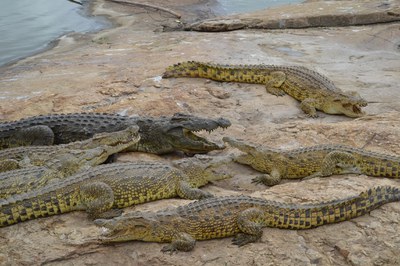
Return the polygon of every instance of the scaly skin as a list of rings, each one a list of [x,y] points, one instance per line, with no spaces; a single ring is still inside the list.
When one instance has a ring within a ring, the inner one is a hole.
[[[115,216],[122,212],[117,209],[150,201],[178,196],[189,199],[199,199],[212,196],[210,194],[196,188],[206,184],[211,181],[223,179],[231,177],[224,173],[215,173],[215,168],[225,163],[226,159],[216,158],[207,162],[193,158],[187,158],[176,164],[180,169],[164,164],[147,162],[125,163],[116,163],[97,166],[58,182],[53,182],[44,187],[40,187],[27,193],[13,195],[0,201],[0,227],[5,226],[32,219],[79,210],[86,210],[90,218],[107,218]],[[25,187],[28,191],[37,185],[34,180],[29,185]]]
[[[259,147],[228,137],[222,139],[227,143],[245,153],[235,158],[236,162],[250,166],[256,170],[268,174],[257,177],[253,181],[257,183],[263,183],[270,186],[278,184],[282,178],[287,179],[298,179],[306,177],[310,177],[326,176],[344,174],[363,174],[377,177],[400,178],[400,157],[382,154],[344,145],[321,145],[291,150],[281,150],[271,149],[264,147]]]
[[[356,92],[344,92],[339,89],[327,78],[319,73],[303,67],[295,66],[253,65],[222,65],[191,61],[181,63],[168,67],[162,78],[181,77],[208,78],[216,81],[264,84],[268,92],[277,96],[281,96],[286,93],[301,102],[300,107],[309,117],[317,117],[316,109],[329,114],[343,114],[350,117],[359,117],[363,115],[361,108],[367,105],[367,102],[360,97]]]
[[[177,113],[171,117],[161,117],[157,118],[149,117],[131,117],[112,114],[84,113],[75,113],[71,114],[55,114],[39,116],[22,119],[18,121],[6,122],[0,123],[0,149],[30,145],[43,145],[62,144],[87,139],[98,133],[119,131],[133,125],[139,126],[139,132],[141,136],[141,140],[136,144],[129,147],[128,151],[138,151],[158,154],[162,154],[177,151],[193,154],[198,153],[206,153],[213,150],[225,148],[224,146],[216,144],[194,134],[193,132],[204,130],[211,131],[220,127],[225,128],[230,126],[230,122],[224,118],[214,119],[209,119]]]
[[[284,229],[308,229],[327,224],[340,222],[361,216],[386,203],[400,201],[400,192],[398,188],[388,186],[386,187],[376,187],[355,196],[340,200],[322,203],[304,205],[288,204],[245,196],[232,196],[206,199],[173,209],[168,209],[157,212],[135,212],[108,220],[95,220],[96,225],[107,227],[108,231],[99,241],[105,243],[135,240],[150,242],[171,242],[161,250],[164,251],[191,251],[195,245],[195,240],[204,240],[234,236],[233,243],[240,246],[259,240],[262,236],[262,227],[272,227]]]
[[[0,171],[7,171],[24,167],[39,166],[43,166],[53,170],[59,171],[66,175],[70,175],[84,169],[87,169],[92,166],[98,165],[104,162],[112,155],[126,149],[131,146],[136,144],[140,139],[139,130],[138,126],[130,126],[127,129],[110,133],[100,133],[95,135],[91,138],[83,141],[78,141],[66,144],[47,146],[25,146],[0,150]]]
[[[66,178],[70,175],[67,175],[61,171],[54,170],[44,167],[32,166],[34,167],[30,167],[13,170],[0,173],[0,201],[9,197],[16,194],[21,194],[38,188],[43,187],[53,182],[61,182],[59,181]]]

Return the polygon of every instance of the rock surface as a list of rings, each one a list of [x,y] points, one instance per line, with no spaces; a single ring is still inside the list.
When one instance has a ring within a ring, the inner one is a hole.
[[[181,22],[163,13],[98,0],[93,7],[94,13],[107,15],[114,19],[118,27],[94,34],[82,35],[74,34],[63,37],[55,48],[0,70],[0,119],[5,121],[38,114],[87,111],[100,112],[114,112],[131,115],[171,115],[176,112],[212,117],[223,116],[231,120],[232,126],[224,131],[216,131],[206,136],[217,142],[226,135],[277,148],[288,149],[324,143],[342,143],[380,152],[400,155],[400,89],[400,25],[396,23],[354,27],[265,31],[256,30],[236,31],[215,34],[188,32],[161,32],[162,25],[173,25]],[[85,213],[78,212],[35,220],[0,229],[0,265],[90,265],[94,264],[159,265],[399,265],[400,231],[400,203],[391,203],[351,221],[304,231],[291,231],[266,228],[261,242],[239,248],[231,244],[231,238],[199,242],[191,253],[164,254],[160,252],[162,244],[134,242],[105,246],[86,244],[87,240],[97,236],[102,232],[88,220]],[[236,64],[279,64],[302,65],[316,70],[329,77],[341,89],[358,91],[370,103],[365,109],[368,115],[359,119],[322,114],[316,119],[309,119],[300,111],[298,102],[288,96],[278,97],[268,94],[261,85],[210,82],[202,79],[160,79],[166,66],[185,60],[194,60]],[[350,196],[375,185],[399,185],[399,181],[355,175],[348,175],[287,182],[271,188],[251,184],[250,179],[259,173],[246,167],[233,164],[228,167],[234,175],[233,179],[217,182],[204,189],[217,195],[245,194],[292,203],[318,202]],[[188,8],[195,1],[151,1],[183,14],[182,20],[195,13],[196,7]],[[153,210],[189,203],[185,200],[172,199],[149,203],[124,210]],[[172,158],[129,153],[121,156],[119,160],[132,161],[138,158],[170,160]],[[238,153],[233,148],[211,155]]]

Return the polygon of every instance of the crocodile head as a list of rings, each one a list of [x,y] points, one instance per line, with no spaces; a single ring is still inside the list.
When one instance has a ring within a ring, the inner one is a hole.
[[[188,61],[186,62],[178,63],[168,67],[164,73],[163,72],[162,78],[185,77],[195,77],[199,75],[199,69],[201,68],[202,64],[194,61]]]
[[[220,150],[226,147],[222,144],[217,144],[195,134],[195,132],[204,131],[210,132],[218,128],[226,128],[231,125],[230,121],[224,118],[212,119],[204,118],[178,113],[171,117],[149,118],[139,118],[136,122],[140,128],[141,139],[137,145],[133,145],[129,150],[141,151],[146,152],[160,154],[168,153],[176,151],[181,151],[188,154],[205,153],[214,150]]]
[[[140,140],[139,127],[135,125],[131,125],[126,129],[114,132],[104,132],[95,134],[92,138],[81,142],[80,149],[91,149],[106,146],[115,147],[116,152],[120,151],[136,143]],[[71,143],[70,146],[74,146],[74,143]]]
[[[365,112],[361,110],[361,108],[367,106],[368,103],[363,99],[359,96],[357,92],[347,92],[340,95],[343,97],[338,97],[329,102],[328,106],[324,108],[325,113],[336,114],[343,114],[350,117],[360,117],[366,114],[365,113]]]
[[[272,149],[264,147],[257,147],[251,144],[245,143],[244,141],[235,139],[230,137],[224,137],[223,141],[227,143],[231,146],[240,150],[243,154],[238,155],[233,159],[237,162],[241,164],[249,165],[253,168],[261,172],[268,173],[275,167],[274,163],[280,155],[279,151]]]
[[[140,141],[139,127],[136,125],[132,125],[125,129],[114,132],[104,132],[95,134],[91,139],[89,139],[68,144],[67,145],[70,149],[67,150],[66,154],[60,154],[56,156],[60,163],[61,162],[59,170],[64,169],[64,171],[70,169],[74,171],[85,167],[98,165],[105,162],[107,160],[113,155],[126,149],[136,144]],[[60,159],[60,156],[65,157]],[[75,172],[71,172],[72,175]]]
[[[151,241],[164,242],[171,240],[162,234],[168,234],[166,228],[161,228],[162,226],[161,222],[159,221],[156,213],[146,212],[134,212],[111,219],[98,219],[94,220],[95,224],[103,228],[103,232],[100,238],[100,242],[104,243],[123,242],[135,240],[142,241]]]
[[[226,179],[233,177],[229,170],[228,164],[234,160],[231,156],[211,156],[201,154],[203,155],[197,155],[193,157],[188,157],[178,160],[172,161],[172,165],[184,172],[188,176],[190,181],[194,186],[198,187],[204,185],[209,182],[214,181]]]

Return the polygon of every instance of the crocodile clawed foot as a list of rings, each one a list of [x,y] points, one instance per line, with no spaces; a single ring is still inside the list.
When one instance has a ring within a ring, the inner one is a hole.
[[[251,243],[255,242],[261,238],[259,236],[251,235],[243,233],[239,233],[234,238],[233,237],[232,244],[239,246],[243,246],[249,243]]]
[[[320,116],[316,113],[310,113],[312,114],[308,113],[305,115],[309,118],[317,118]]]
[[[215,197],[215,195],[209,192],[205,192],[204,198],[210,198]]]
[[[198,198],[197,196],[197,199],[202,199],[215,197],[215,195],[209,192],[204,191],[203,190],[201,194]]]
[[[280,179],[272,178],[271,176],[259,175],[251,180],[251,183],[256,184],[262,184],[268,186],[274,186],[280,183]]]
[[[260,176],[256,176],[258,177],[253,178],[251,181],[252,184],[257,184],[255,185],[262,184],[263,184],[262,179],[264,179]]]
[[[175,251],[176,253],[178,250],[175,245],[171,244],[167,245],[165,245],[161,250],[161,252],[165,253],[169,252],[171,256]]]
[[[266,90],[268,91],[268,92],[273,95],[279,97],[284,96],[286,94],[283,90],[276,88],[271,88]]]
[[[280,90],[277,94],[274,95],[278,96],[284,96],[286,93],[284,91]]]

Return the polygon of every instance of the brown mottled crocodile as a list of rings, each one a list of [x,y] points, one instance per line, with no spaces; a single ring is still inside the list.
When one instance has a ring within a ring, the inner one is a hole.
[[[256,177],[253,181],[257,183],[263,183],[266,185],[276,185],[283,179],[298,179],[308,177],[326,176],[344,174],[362,174],[379,177],[400,178],[400,157],[368,151],[358,148],[342,145],[331,144],[329,145],[321,145],[285,151],[281,150],[272,149],[265,147],[259,147],[228,137],[222,139],[227,143],[245,153],[235,158],[236,162],[250,166],[254,169],[267,174]]]
[[[180,77],[185,77],[206,78],[218,81],[264,84],[268,92],[277,96],[281,96],[286,93],[301,102],[300,107],[309,117],[317,117],[316,109],[329,114],[343,114],[350,117],[359,117],[363,115],[361,108],[367,105],[367,102],[360,97],[356,92],[343,92],[338,88],[326,77],[315,71],[299,66],[252,65],[222,65],[189,61],[169,66],[163,75],[163,78]]]
[[[178,151],[192,154],[197,153],[206,153],[213,150],[225,148],[223,146],[209,141],[193,133],[200,130],[211,131],[220,127],[225,128],[230,126],[230,121],[222,118],[214,119],[210,119],[189,115],[177,113],[170,117],[131,117],[114,114],[84,113],[73,113],[71,114],[53,114],[26,118],[16,121],[0,123],[0,149],[20,146],[33,145],[44,145],[61,144],[91,138],[95,133],[120,131],[130,126],[135,125],[139,126],[139,131],[141,138],[138,143],[129,147],[128,151],[139,151],[160,154]]]
[[[361,216],[386,203],[400,201],[400,192],[398,188],[387,186],[373,188],[358,195],[344,199],[321,203],[304,205],[300,204],[287,204],[246,196],[238,196],[218,197],[202,200],[173,209],[168,209],[155,212],[134,212],[109,220],[94,220],[97,225],[106,227],[107,231],[99,240],[104,243],[138,240],[149,242],[171,242],[161,250],[164,251],[191,251],[195,245],[195,240],[204,240],[234,236],[233,243],[240,246],[257,241],[262,238],[262,227],[272,227],[284,229],[308,229],[327,224],[340,222]]]
[[[183,159],[175,163],[173,167],[167,164],[147,162],[123,163],[116,163],[97,166],[67,178],[59,182],[53,182],[44,187],[40,187],[35,190],[28,191],[37,185],[35,181],[31,181],[29,187],[25,186],[26,193],[12,195],[4,199],[0,199],[0,227],[5,226],[32,219],[79,210],[86,210],[90,218],[112,217],[121,213],[118,209],[158,199],[171,198],[177,196],[190,199],[199,199],[212,196],[211,194],[196,188],[215,180],[231,177],[223,172],[216,172],[216,168],[226,163],[229,157],[217,157],[204,161],[198,157]]]
[[[123,130],[115,132],[95,134],[91,139],[64,144],[48,146],[24,146],[0,150],[0,171],[7,171],[24,167],[39,166],[43,166],[47,168],[61,172],[66,175],[70,175],[87,168],[103,163],[112,155],[126,149],[131,146],[136,144],[140,139],[139,130],[138,126],[131,126]],[[2,179],[0,173],[0,180]]]

